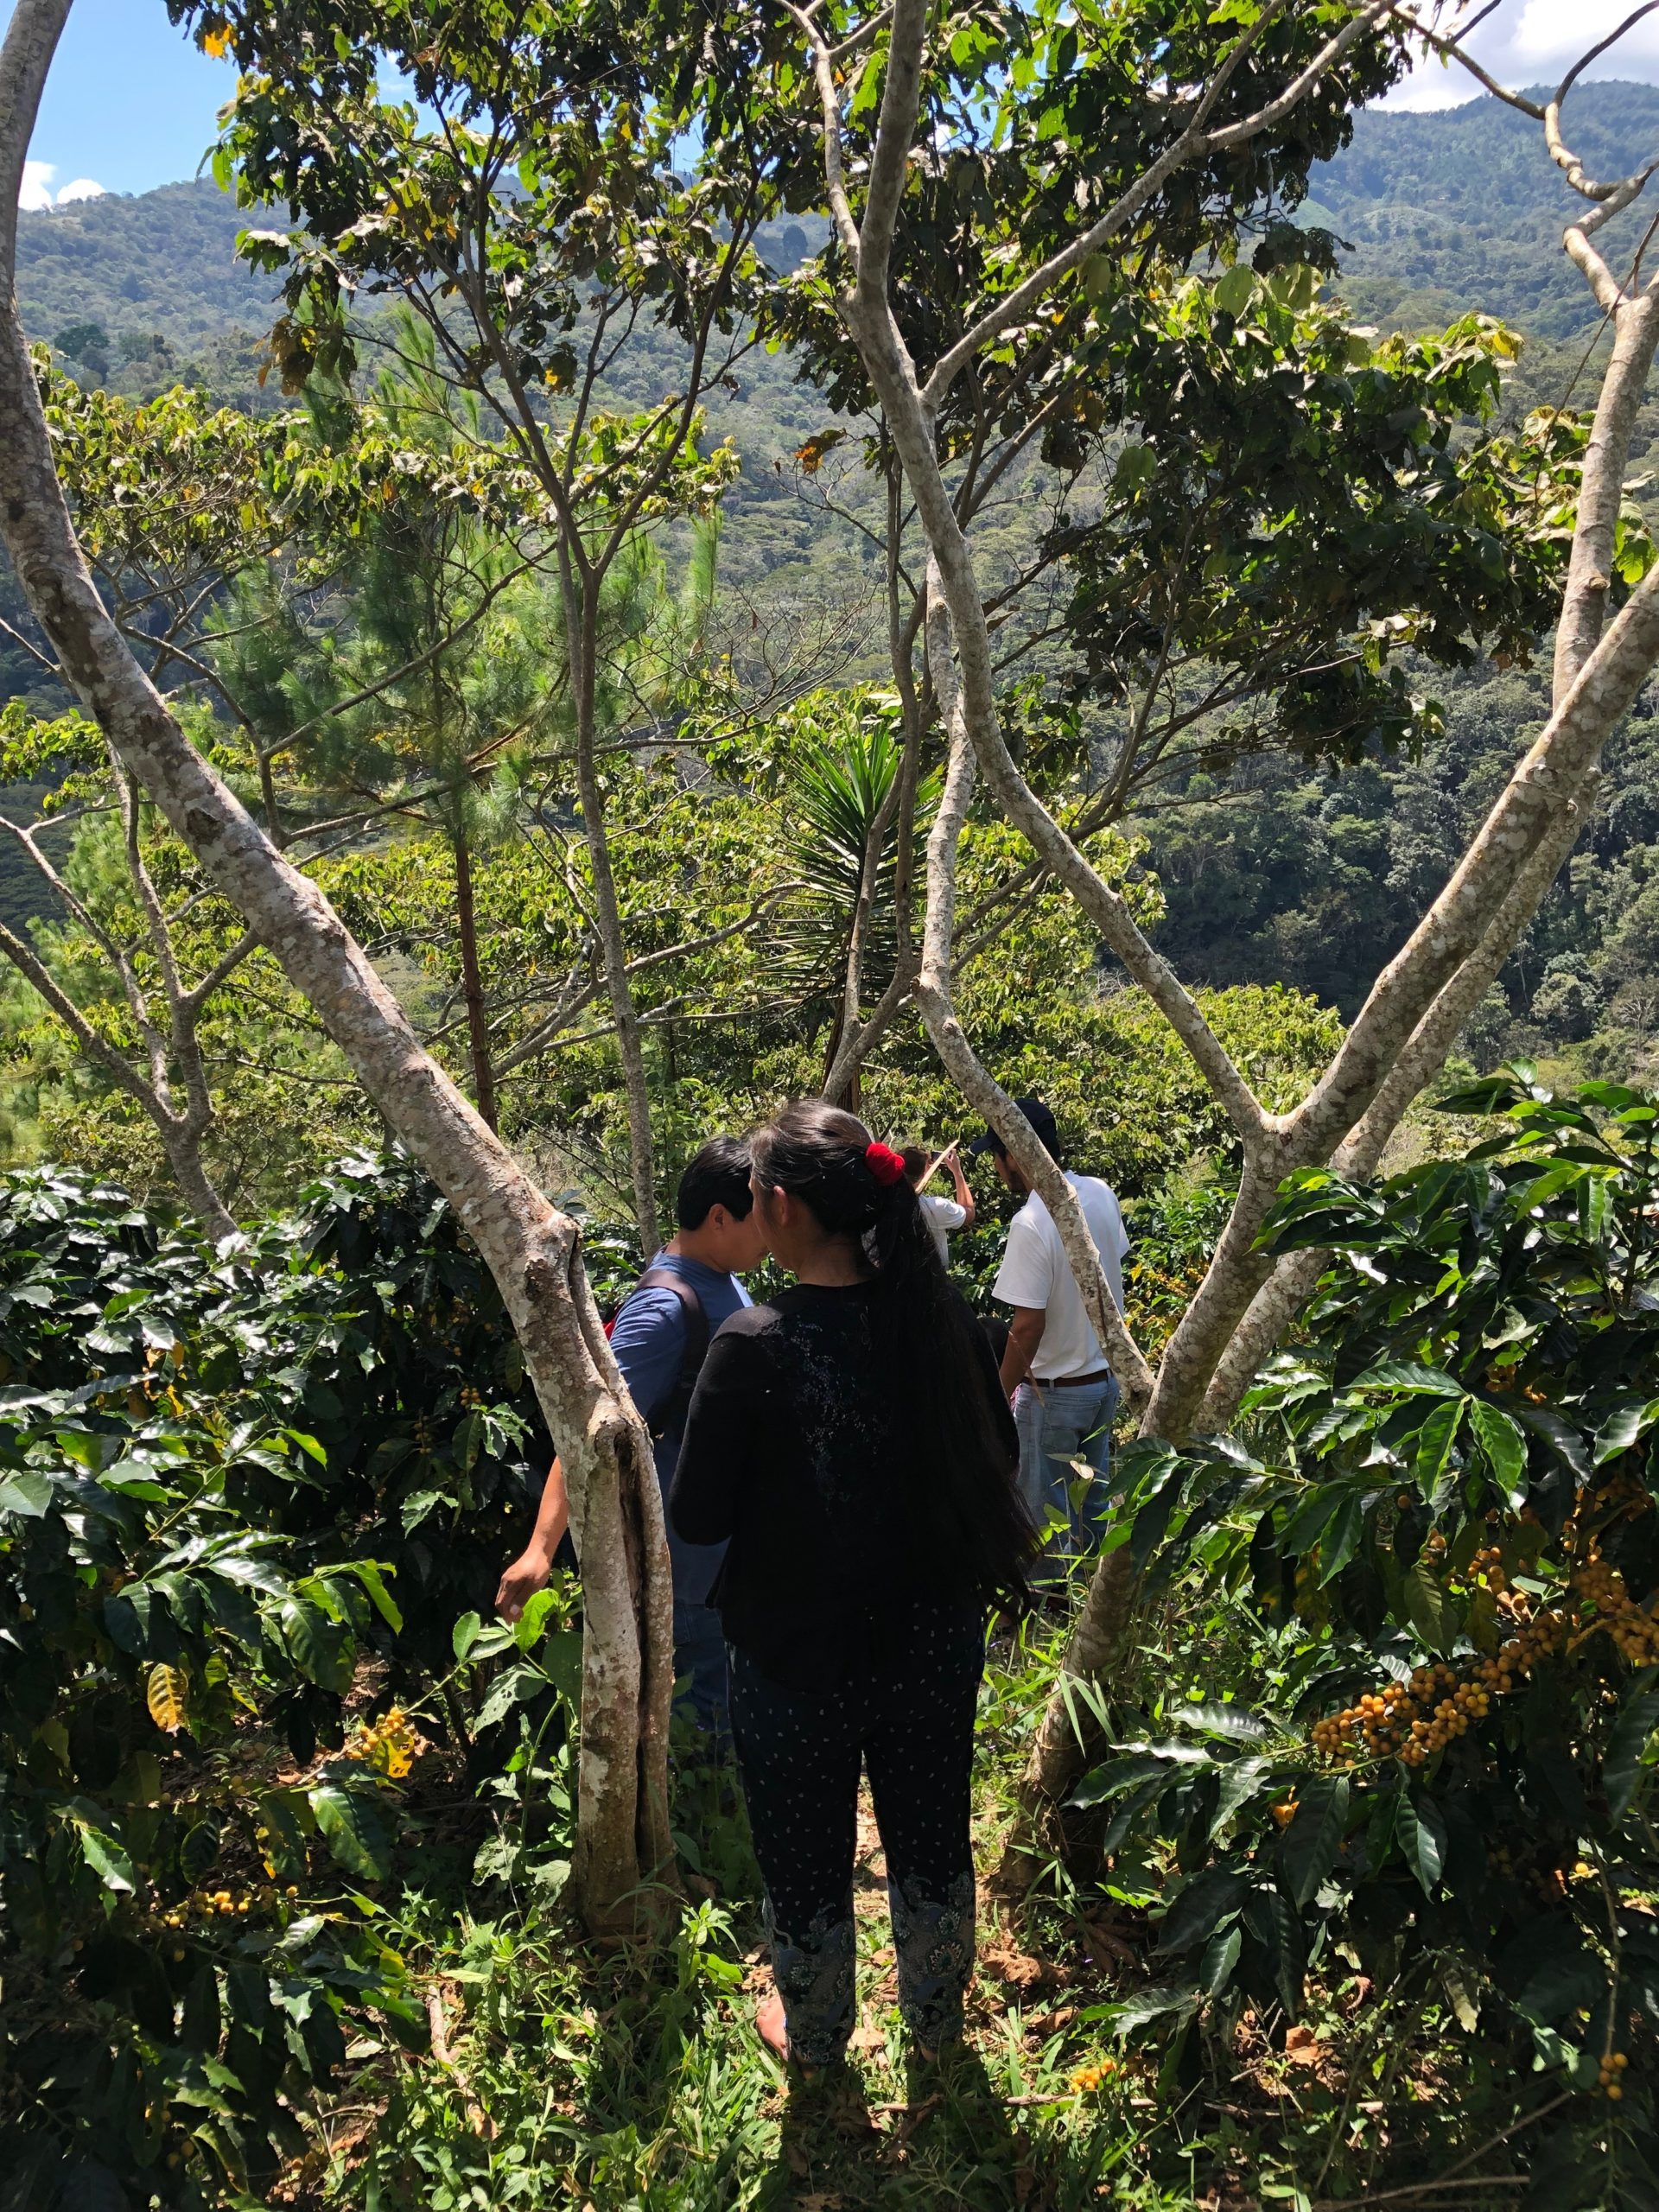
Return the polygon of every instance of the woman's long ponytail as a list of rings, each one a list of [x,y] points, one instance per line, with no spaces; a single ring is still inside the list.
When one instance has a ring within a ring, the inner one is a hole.
[[[950,1282],[900,1157],[876,1142],[858,1118],[821,1100],[792,1103],[750,1139],[754,1173],[763,1189],[781,1189],[801,1199],[828,1233],[858,1237],[873,1267],[878,1313],[874,1334],[885,1387],[907,1431],[911,1517],[919,1539],[942,1566],[965,1570],[988,1599],[1016,1613],[1030,1604],[1026,1569],[1036,1548],[1036,1536],[1017,1485],[1017,1453],[1007,1444],[1007,1420],[980,1325]]]

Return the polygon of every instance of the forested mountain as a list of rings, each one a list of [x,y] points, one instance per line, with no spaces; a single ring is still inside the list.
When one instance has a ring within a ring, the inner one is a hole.
[[[1143,823],[1168,901],[1162,940],[1187,975],[1205,982],[1291,981],[1351,1012],[1484,802],[1498,765],[1541,726],[1548,693],[1541,671],[1476,669],[1433,683],[1448,709],[1448,733],[1428,757],[1309,774],[1282,760],[1243,764],[1226,784],[1182,790],[1177,807]],[[1300,218],[1339,240],[1340,290],[1358,320],[1389,328],[1438,328],[1473,308],[1504,318],[1529,340],[1510,384],[1510,412],[1584,397],[1583,360],[1599,321],[1588,291],[1559,249],[1562,221],[1575,203],[1523,116],[1484,98],[1443,113],[1362,112],[1349,149],[1319,169]],[[183,379],[249,410],[279,404],[276,385],[257,381],[276,288],[236,262],[233,239],[245,218],[210,181],[21,218],[21,301],[30,334],[50,342],[79,379],[144,395]],[[754,349],[710,410],[709,435],[732,438],[742,465],[726,501],[721,569],[728,594],[766,600],[767,621],[825,620],[836,604],[870,594],[868,549],[837,514],[836,470],[808,477],[791,466],[796,449],[833,421],[824,399],[796,380],[788,355]],[[1649,804],[1646,745],[1626,745],[1627,788],[1562,886],[1470,1040],[1483,1050],[1581,1045],[1608,1064],[1641,1058],[1658,988],[1608,931],[1609,900],[1586,886],[1616,881],[1627,905],[1659,868],[1659,780]],[[1659,143],[1659,86],[1605,82],[1574,92],[1573,142],[1593,172],[1617,175]],[[622,358],[613,380],[619,402],[641,405],[673,384],[673,346],[647,336]],[[39,673],[0,635],[0,691],[39,690]],[[779,226],[775,257],[790,264],[817,241],[817,224]],[[0,849],[0,911],[33,903]],[[1641,456],[1659,432],[1659,406],[1650,401],[1634,445]],[[0,575],[0,616],[19,616],[11,579]],[[849,460],[843,488],[856,501],[859,472]]]
[[[1427,114],[1370,110],[1357,117],[1351,146],[1319,170],[1302,219],[1326,225],[1344,242],[1343,289],[1361,314],[1393,327],[1440,325],[1475,305],[1535,339],[1557,339],[1592,330],[1600,317],[1588,290],[1560,250],[1563,225],[1582,204],[1542,153],[1537,124],[1503,103],[1484,97],[1456,109]],[[1614,178],[1643,166],[1659,141],[1659,86],[1609,81],[1578,87],[1567,109],[1567,137],[1592,175]],[[1628,212],[1603,234],[1616,242],[1611,262],[1636,251],[1647,219]]]
[[[1558,173],[1541,156],[1535,124],[1501,103],[1485,98],[1438,113],[1361,112],[1350,148],[1319,170],[1302,219],[1330,227],[1343,243],[1343,290],[1359,311],[1382,322],[1425,327],[1476,306],[1535,338],[1558,339],[1592,328],[1598,316],[1586,289],[1559,250],[1561,225],[1576,201]],[[132,197],[111,195],[19,219],[20,302],[29,335],[50,340],[80,324],[101,327],[112,383],[160,339],[181,365],[245,339],[247,363],[235,396],[244,399],[276,286],[237,263],[233,240],[247,218],[209,181],[200,179]],[[1572,142],[1593,175],[1618,175],[1640,165],[1659,140],[1659,86],[1609,81],[1579,87],[1571,105]],[[796,257],[785,229],[783,258]],[[804,251],[809,232],[795,227]]]

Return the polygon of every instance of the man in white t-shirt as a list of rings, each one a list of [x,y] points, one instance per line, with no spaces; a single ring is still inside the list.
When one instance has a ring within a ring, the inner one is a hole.
[[[990,1154],[1004,1185],[1028,1196],[1012,1224],[993,1295],[1014,1308],[1001,1374],[1013,1403],[1020,1438],[1021,1489],[1039,1525],[1052,1529],[1051,1550],[1064,1559],[1096,1548],[1104,1535],[1111,1425],[1120,1395],[1088,1314],[1052,1216],[994,1132],[975,1146]],[[1100,1179],[1065,1171],[1083,1212],[1114,1300],[1122,1309],[1122,1263],[1129,1247],[1116,1193]],[[1027,1096],[1016,1103],[1055,1160],[1064,1167],[1052,1115],[1040,1099]],[[1072,1501],[1082,1468],[1089,1470],[1079,1503]]]

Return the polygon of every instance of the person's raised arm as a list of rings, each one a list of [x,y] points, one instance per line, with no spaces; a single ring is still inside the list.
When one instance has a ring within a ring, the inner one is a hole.
[[[1000,1376],[1004,1394],[1010,1397],[1026,1377],[1046,1332],[1046,1307],[1016,1306],[1014,1313],[1001,1363]]]
[[[531,1596],[547,1586],[552,1573],[554,1560],[569,1526],[569,1499],[561,1462],[556,1456],[547,1477],[531,1540],[524,1551],[504,1571],[494,1601],[498,1613],[509,1625],[517,1622]]]
[[[958,1142],[953,1142],[942,1157],[951,1176],[956,1202],[962,1207],[964,1217],[963,1228],[972,1230],[976,1218],[976,1206],[971,1187],[968,1182],[960,1160]]]

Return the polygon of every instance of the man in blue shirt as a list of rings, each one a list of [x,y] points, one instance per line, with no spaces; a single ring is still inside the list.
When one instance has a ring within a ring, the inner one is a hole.
[[[751,1302],[735,1275],[759,1264],[766,1248],[759,1214],[753,1206],[748,1147],[739,1140],[719,1136],[703,1146],[686,1167],[677,1196],[677,1233],[657,1255],[620,1309],[611,1330],[611,1346],[632,1396],[652,1433],[657,1471],[664,1504],[677,1465],[691,1381],[714,1334],[731,1313]],[[700,1726],[723,1732],[726,1726],[726,1658],[719,1617],[707,1599],[727,1547],[686,1544],[668,1526],[673,1585],[676,1676],[690,1677],[689,1702]],[[506,1569],[497,1593],[497,1610],[508,1623],[517,1619],[531,1594],[546,1586],[569,1517],[563,1472],[556,1458],[548,1477],[531,1540],[524,1554]]]

